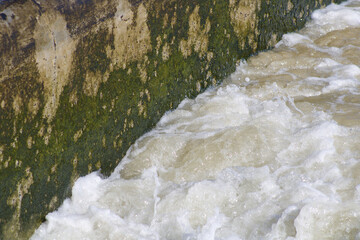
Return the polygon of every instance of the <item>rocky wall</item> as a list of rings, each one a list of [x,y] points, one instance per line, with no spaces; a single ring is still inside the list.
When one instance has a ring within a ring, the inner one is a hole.
[[[209,86],[218,84],[221,80],[235,70],[236,62],[255,53],[272,47],[284,33],[296,30],[303,26],[313,10],[332,2],[329,0],[21,0],[0,1],[0,191],[0,239],[27,239],[44,219],[48,212],[56,209],[70,193],[73,182],[79,177],[100,169],[104,176],[108,175],[120,161],[131,144],[140,136],[153,127],[165,112],[176,107],[183,98],[195,96]]]

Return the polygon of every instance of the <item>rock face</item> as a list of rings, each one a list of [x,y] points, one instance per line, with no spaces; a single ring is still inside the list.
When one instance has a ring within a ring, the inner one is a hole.
[[[66,0],[7,0],[0,2],[0,210],[0,239],[26,239],[44,219],[46,213],[57,208],[64,199],[69,196],[72,184],[78,177],[99,169],[107,176],[120,161],[131,144],[146,131],[153,127],[165,111],[175,108],[184,97],[193,97],[204,90],[207,86],[214,85],[235,70],[236,61],[258,51],[271,48],[285,33],[302,27],[312,11],[331,2],[330,0]]]

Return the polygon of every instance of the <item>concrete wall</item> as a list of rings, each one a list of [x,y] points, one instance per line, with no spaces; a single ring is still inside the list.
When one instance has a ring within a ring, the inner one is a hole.
[[[99,169],[107,176],[120,161],[128,148],[138,137],[151,128],[167,110],[175,108],[183,98],[195,96],[209,86],[217,84],[234,70],[237,61],[259,51],[270,48],[281,38],[282,34],[302,27],[313,9],[329,4],[331,0],[67,0],[11,0],[0,2],[0,220],[0,239],[27,239],[49,211],[55,210],[70,193],[72,184],[78,177]]]

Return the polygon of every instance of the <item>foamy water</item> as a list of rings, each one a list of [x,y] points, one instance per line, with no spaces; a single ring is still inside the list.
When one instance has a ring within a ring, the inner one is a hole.
[[[47,215],[47,220],[35,233],[31,239],[203,239],[288,239],[360,239],[360,1],[356,0],[340,5],[332,5],[313,14],[312,19],[302,31],[285,35],[272,51],[264,52],[241,63],[234,74],[219,87],[210,89],[193,100],[185,99],[175,111],[167,113],[152,131],[140,138],[130,149],[127,155],[109,178],[103,180],[97,172],[81,178],[73,186],[72,198],[65,201],[59,210]]]

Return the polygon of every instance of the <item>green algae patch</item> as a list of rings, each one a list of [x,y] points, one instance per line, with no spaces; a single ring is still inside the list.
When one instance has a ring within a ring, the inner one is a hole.
[[[296,30],[303,26],[313,10],[330,3],[330,0],[317,1],[265,0],[232,0],[224,1],[212,0],[138,1],[112,0],[106,1],[92,0],[77,4],[69,2],[62,4],[52,0],[41,6],[25,1],[0,6],[0,11],[14,12],[14,18],[0,19],[0,35],[9,48],[0,51],[0,168],[0,239],[27,239],[45,218],[47,213],[56,209],[64,199],[71,196],[71,188],[75,180],[93,171],[99,171],[107,177],[121,160],[135,140],[155,126],[164,113],[177,107],[184,98],[193,98],[210,86],[216,85],[234,71],[238,61],[258,52],[271,48],[287,32]]]

